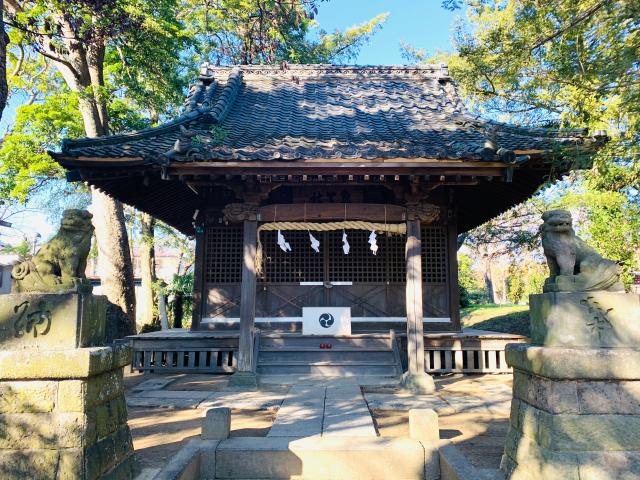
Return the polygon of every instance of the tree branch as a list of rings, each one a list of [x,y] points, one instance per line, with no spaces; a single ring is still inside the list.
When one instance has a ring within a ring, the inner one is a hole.
[[[604,0],[597,3],[593,6],[578,16],[571,22],[566,26],[556,31],[552,34],[537,41],[534,44],[530,49],[531,53],[538,48],[547,43],[562,35],[583,21],[589,18],[599,10],[607,3],[606,0]]]

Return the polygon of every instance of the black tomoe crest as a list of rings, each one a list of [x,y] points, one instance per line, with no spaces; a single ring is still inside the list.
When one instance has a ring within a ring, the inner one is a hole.
[[[332,326],[333,325],[335,320],[334,319],[333,315],[332,315],[328,313],[324,313],[320,315],[319,320],[320,325],[324,328],[328,328]]]

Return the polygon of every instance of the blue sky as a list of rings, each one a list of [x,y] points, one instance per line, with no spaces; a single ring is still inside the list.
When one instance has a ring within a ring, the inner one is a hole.
[[[329,32],[337,29],[344,29],[368,20],[381,13],[389,12],[389,17],[382,30],[378,31],[368,44],[361,51],[356,63],[363,65],[372,64],[393,65],[407,63],[401,58],[399,45],[402,41],[416,48],[425,49],[429,54],[439,50],[450,50],[453,20],[459,13],[453,13],[442,8],[440,0],[331,0],[327,2],[319,3],[317,20],[322,28]]]
[[[403,42],[418,49],[425,49],[429,54],[441,50],[451,50],[452,28],[455,18],[460,12],[452,13],[442,8],[440,0],[330,0],[318,3],[318,14],[316,19],[320,27],[330,33],[336,29],[344,29],[367,21],[381,13],[389,13],[388,18],[382,29],[376,32],[367,45],[363,46],[355,63],[362,65],[396,65],[406,63],[400,54],[400,44]],[[29,211],[15,215],[11,220],[15,226],[30,237],[38,233],[45,239],[52,234],[54,227],[50,225],[45,215],[37,212]],[[4,112],[0,127],[4,131],[8,123],[12,122],[16,108],[23,99],[16,96]],[[0,234],[0,241],[13,243],[21,238],[21,234],[13,230],[1,229]]]

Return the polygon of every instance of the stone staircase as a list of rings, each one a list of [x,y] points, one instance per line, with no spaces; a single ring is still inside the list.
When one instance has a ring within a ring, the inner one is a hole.
[[[356,377],[383,377],[396,378],[403,373],[398,349],[393,331],[387,334],[362,334],[336,337],[324,336],[307,336],[296,334],[260,335],[256,373],[262,376]],[[330,348],[321,348],[322,345],[330,345]]]

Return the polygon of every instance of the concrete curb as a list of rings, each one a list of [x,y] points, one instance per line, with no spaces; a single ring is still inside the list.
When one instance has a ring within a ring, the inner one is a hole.
[[[303,478],[377,479],[387,478],[422,479],[435,480],[438,476],[438,452],[436,448],[408,438],[403,439],[354,437],[336,438],[303,438],[238,437],[218,442],[210,440],[191,440],[180,450],[154,478],[154,480],[184,480],[226,478],[254,478],[287,479],[299,476]]]
[[[218,441],[210,440],[198,440],[194,439],[189,441],[178,453],[171,458],[165,466],[154,478],[154,480],[183,480],[200,479],[205,472],[215,471],[215,455],[211,455],[206,460],[206,466],[201,459],[201,453],[205,451],[213,452],[217,449]],[[212,467],[211,462],[214,462]]]
[[[504,476],[499,470],[479,469],[473,466],[469,461],[457,448],[450,440],[441,440],[439,449],[440,467],[440,480],[504,480]]]

